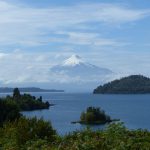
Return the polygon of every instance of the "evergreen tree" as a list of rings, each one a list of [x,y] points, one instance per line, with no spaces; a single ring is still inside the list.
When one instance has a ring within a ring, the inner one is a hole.
[[[21,96],[20,92],[18,88],[15,88],[13,92],[13,97],[15,100],[19,100],[19,99]]]

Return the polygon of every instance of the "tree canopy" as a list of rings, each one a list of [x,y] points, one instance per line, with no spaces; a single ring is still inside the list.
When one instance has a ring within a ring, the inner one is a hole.
[[[22,94],[21,96],[19,89],[17,88],[15,88],[13,94],[13,96],[9,96],[9,95],[4,98],[1,98],[0,101],[0,125],[4,124],[2,123],[8,121],[12,121],[20,117],[21,116],[20,111],[39,110],[37,109],[48,109],[50,105],[49,102],[43,102],[42,97],[37,98],[34,96],[29,95],[31,94]]]
[[[0,129],[0,150],[1,148],[4,149],[25,150],[29,145],[32,146],[32,144],[36,141],[43,141],[48,144],[54,142],[56,139],[56,132],[52,127],[50,123],[51,122],[47,122],[42,119],[33,118],[29,119],[25,118],[26,117],[22,117],[18,119],[13,121],[14,122],[6,122]],[[41,149],[42,145],[39,145],[41,146],[37,149]]]
[[[96,107],[98,108],[92,107],[88,107],[86,110],[86,112],[82,112],[80,118],[80,123],[85,124],[103,124],[109,122],[111,122],[111,120],[109,116],[105,114],[105,112],[100,108]]]
[[[58,135],[48,122],[34,118],[32,119],[20,118],[19,120],[15,121],[12,123],[5,123],[3,127],[0,127],[0,149],[9,150],[59,150],[109,150],[113,149],[118,150],[149,150],[150,148],[150,132],[146,130],[129,130],[121,123],[114,124],[110,124],[105,130],[100,130],[94,131],[88,128],[81,131],[76,131],[63,136]]]
[[[22,111],[36,110],[39,109],[48,109],[50,105],[48,101],[44,102],[43,103],[42,96],[38,97],[40,98],[36,98],[36,97],[29,94],[20,94],[20,92],[18,88],[15,88],[13,92],[13,96],[9,96],[9,95],[4,98],[3,100],[9,101],[13,101],[19,108]]]
[[[125,77],[118,80],[115,80],[98,87],[92,92],[95,94],[139,94],[150,93],[150,78],[145,77],[141,75],[130,75],[132,76]]]
[[[0,99],[0,125],[4,124],[2,123],[8,121],[12,121],[20,117],[21,116],[19,110],[20,112],[19,108],[15,102],[11,100],[8,101],[7,99],[7,101]]]
[[[17,100],[21,97],[21,96],[20,92],[18,88],[15,88],[13,91],[13,98]]]

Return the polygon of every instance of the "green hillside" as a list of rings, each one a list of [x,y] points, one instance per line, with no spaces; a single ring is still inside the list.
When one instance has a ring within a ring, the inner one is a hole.
[[[142,76],[143,75],[130,75],[132,76],[125,77],[118,80],[115,80],[111,82],[105,84],[96,88],[93,92],[95,94],[141,94],[150,93],[150,78]]]

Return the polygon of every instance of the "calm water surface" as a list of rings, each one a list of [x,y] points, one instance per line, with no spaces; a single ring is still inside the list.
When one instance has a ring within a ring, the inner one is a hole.
[[[44,110],[27,112],[23,112],[24,116],[30,117],[37,116],[38,118],[43,117],[45,120],[50,121],[59,134],[65,134],[72,131],[85,128],[85,126],[78,124],[71,124],[71,121],[75,121],[79,120],[81,112],[87,108],[89,106],[93,106],[100,107],[109,115],[113,118],[121,119],[122,123],[123,121],[127,127],[131,129],[135,129],[139,128],[148,129],[150,130],[150,95],[96,95],[85,93],[80,94],[58,93],[33,93],[31,94],[37,96],[42,96],[43,100],[51,102],[49,103],[57,104],[48,110]],[[94,126],[91,128],[95,129],[102,128],[105,126]],[[1,94],[2,97],[6,94]]]

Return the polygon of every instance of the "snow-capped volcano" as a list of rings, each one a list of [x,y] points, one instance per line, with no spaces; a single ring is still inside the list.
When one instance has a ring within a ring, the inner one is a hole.
[[[84,62],[80,56],[76,55],[72,55],[71,57],[67,59],[63,62],[63,66],[74,66],[79,65],[83,63],[84,63]]]
[[[106,68],[99,67],[95,65],[93,65],[83,60],[80,56],[76,55],[73,55],[67,59],[60,64],[55,66],[51,68],[51,71],[55,73],[64,74],[70,77],[76,77],[88,80],[88,79],[92,80],[92,78],[94,78],[98,76],[98,77],[107,75],[112,74],[112,71]]]

